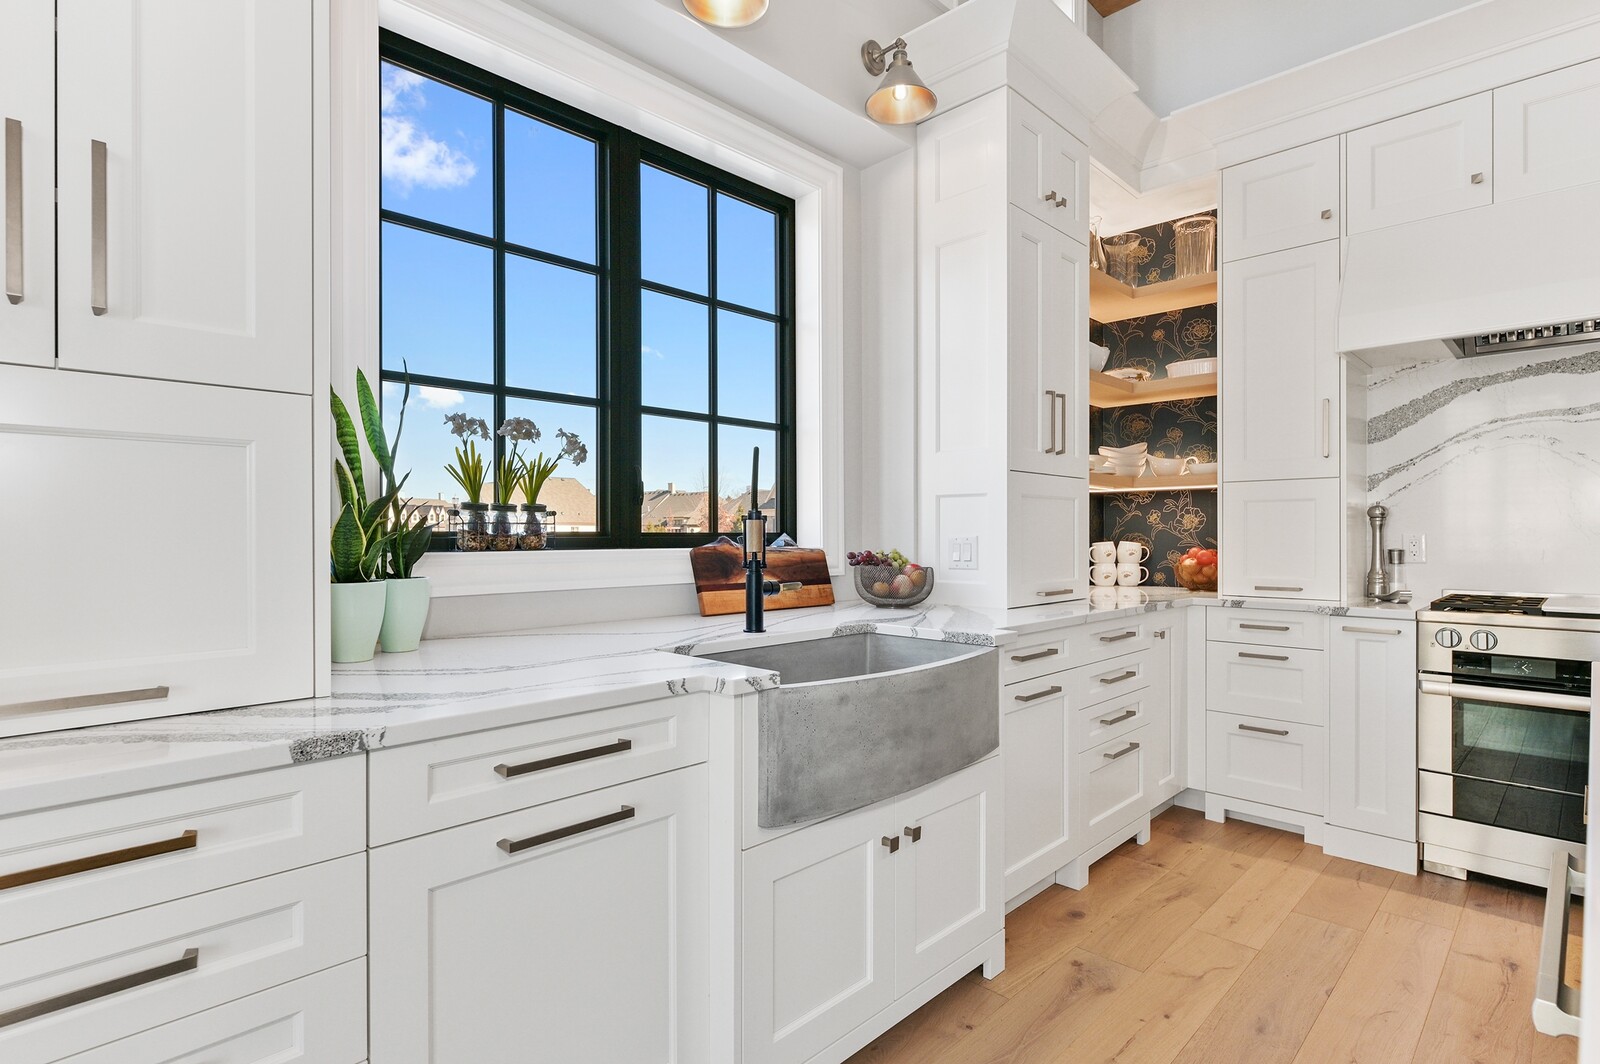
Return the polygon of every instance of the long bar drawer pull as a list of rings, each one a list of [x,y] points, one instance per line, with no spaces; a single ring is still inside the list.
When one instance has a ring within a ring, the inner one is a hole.
[[[1539,708],[1573,711],[1586,713],[1590,711],[1590,700],[1583,696],[1550,694],[1514,689],[1452,683],[1424,679],[1419,681],[1419,690],[1424,694]]]
[[[608,814],[585,821],[518,840],[502,839],[497,842],[498,847],[508,854],[513,854],[634,818],[636,814],[635,807],[623,805],[618,812]]]
[[[179,835],[171,838],[12,873],[0,874],[0,891],[142,860],[152,857],[194,848],[199,844],[196,830],[187,830]]]
[[[1241,623],[1237,626],[1242,630],[1279,632],[1290,632],[1290,625],[1272,625],[1249,623]]]
[[[1552,1036],[1578,1036],[1580,1028],[1579,991],[1565,983],[1569,924],[1572,894],[1586,894],[1586,875],[1574,868],[1575,854],[1562,847],[1552,857],[1532,1015],[1535,1028],[1541,1033]]]
[[[1258,591],[1285,592],[1303,592],[1305,588],[1297,586],[1261,585],[1255,585],[1254,589]]]
[[[107,253],[107,145],[103,141],[91,140],[91,312],[97,316],[104,315],[108,310]]]
[[[1245,724],[1239,724],[1238,729],[1243,731],[1287,737],[1291,732],[1286,729],[1275,729]]]
[[[1404,633],[1401,629],[1387,629],[1353,626],[1342,626],[1342,631],[1348,633],[1387,636],[1399,636]]]
[[[632,741],[628,739],[619,739],[612,743],[519,764],[513,765],[501,763],[495,766],[494,771],[502,777],[509,779],[531,773],[619,753],[627,752],[632,749]]]
[[[1132,742],[1125,748],[1116,752],[1108,752],[1101,755],[1108,760],[1116,760],[1140,749],[1140,744],[1136,742]]]
[[[1111,726],[1133,718],[1138,716],[1138,710],[1134,709],[1129,709],[1114,717],[1098,719],[1098,723],[1103,726]]]
[[[189,949],[178,959],[137,972],[0,1013],[0,1028],[12,1025],[112,995],[197,969],[199,964],[199,949]]]
[[[1011,655],[1011,660],[1019,663],[1028,662],[1059,655],[1061,649],[1057,648],[1051,648],[1031,654],[1023,655]]]
[[[20,304],[24,298],[24,237],[22,143],[22,123],[17,119],[5,118],[5,225],[6,231],[5,288],[8,301],[13,305]]]
[[[1020,695],[1014,696],[1015,701],[1026,703],[1061,693],[1063,689],[1060,685],[1054,685],[1046,689],[1029,695]]]
[[[1128,670],[1114,677],[1103,677],[1099,678],[1099,683],[1103,685],[1111,685],[1123,682],[1129,679],[1136,678],[1139,674],[1138,670]]]
[[[1290,660],[1289,656],[1285,655],[1266,654],[1250,652],[1239,652],[1238,657],[1244,659],[1249,659],[1270,661],[1285,662]]]
[[[0,704],[0,716],[10,716],[98,707],[144,701],[166,700],[170,694],[170,688],[164,685],[150,688],[48,699],[21,703]]]
[[[1101,635],[1098,640],[1103,643],[1114,643],[1137,637],[1139,633],[1137,630],[1132,630],[1112,636]]]
[[[1074,588],[1063,588],[1054,590],[1036,592],[1036,597],[1045,598],[1057,597],[1065,595],[1069,595],[1073,593]]]

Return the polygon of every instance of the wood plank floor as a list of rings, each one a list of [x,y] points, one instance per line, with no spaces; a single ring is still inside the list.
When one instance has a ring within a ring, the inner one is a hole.
[[[1053,886],[1007,917],[1007,970],[991,982],[974,972],[853,1057],[849,1064],[1339,1064],[1558,1064],[1577,1061],[1576,1040],[1537,1035],[1529,1019],[1544,903],[1544,892],[1490,880],[1457,881],[1427,874],[1413,878],[1329,857],[1292,834],[1242,822],[1211,824],[1195,811],[1173,808],[1155,820],[1149,845],[1125,845],[1095,865],[1083,892]],[[1574,940],[1568,976],[1575,984],[1582,943]]]

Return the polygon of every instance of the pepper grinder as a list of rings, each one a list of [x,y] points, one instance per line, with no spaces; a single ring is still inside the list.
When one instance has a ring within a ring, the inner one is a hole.
[[[1385,557],[1382,543],[1383,527],[1389,514],[1388,508],[1380,504],[1374,504],[1366,510],[1371,526],[1371,560],[1366,576],[1366,594],[1369,599],[1377,600],[1392,589],[1384,565]]]

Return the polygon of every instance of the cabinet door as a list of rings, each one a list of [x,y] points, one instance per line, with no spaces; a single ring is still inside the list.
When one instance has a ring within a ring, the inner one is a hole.
[[[1223,172],[1220,218],[1223,237],[1221,252],[1224,263],[1339,237],[1340,163],[1338,138],[1331,138],[1231,167]]]
[[[1589,128],[1600,109],[1600,60],[1593,60],[1494,90],[1494,132],[1495,200],[1504,201],[1600,180],[1600,139],[1574,133]]]
[[[1325,651],[1216,642],[1207,645],[1206,686],[1207,710],[1322,726],[1327,718],[1327,679]]]
[[[1086,846],[1093,846],[1149,811],[1153,803],[1146,787],[1151,774],[1146,747],[1150,729],[1146,727],[1080,754],[1075,760],[1074,767],[1082,788],[1080,841]]]
[[[1332,241],[1225,265],[1222,276],[1222,393],[1221,402],[1223,478],[1228,481],[1289,479],[1338,476],[1340,471],[1342,398],[1335,334],[1339,283],[1339,243]]]
[[[371,1064],[424,1064],[532,1059],[588,1064],[709,1060],[709,954],[707,780],[703,766],[663,774],[380,848],[371,855]]]
[[[1087,278],[1086,249],[1013,206],[1010,211],[1007,349],[1009,362],[1008,407],[1009,462],[1011,470],[1087,478],[1087,372],[1081,348],[1086,335]]]
[[[1015,92],[1009,92],[1008,163],[1009,202],[1081,243],[1087,242],[1089,153],[1087,148],[1039,109]]]
[[[304,397],[23,367],[0,367],[0,460],[10,494],[28,505],[16,519],[0,523],[0,554],[14,561],[0,570],[0,735],[66,728],[169,712],[190,712],[308,697],[314,684],[312,584],[316,571],[311,499],[312,399]],[[82,709],[19,705],[57,698],[89,699]]]
[[[54,230],[55,54],[54,4],[48,0],[13,0],[0,6],[0,159],[4,165],[0,178],[0,268],[6,298],[0,302],[0,362],[50,366],[55,357],[55,234]]]
[[[1222,594],[1229,597],[1248,597],[1339,600],[1341,579],[1342,480],[1329,479],[1224,484],[1222,496],[1222,542],[1226,553],[1220,570]]]
[[[1330,645],[1330,696],[1327,731],[1329,748],[1328,821],[1336,825],[1410,842],[1416,839],[1417,798],[1416,747],[1416,633],[1414,623],[1361,620],[1335,624]]]
[[[1071,827],[1067,766],[1069,726],[1067,700],[1059,677],[1046,677],[1005,688],[1002,693],[1002,750],[1004,754],[1004,799],[1005,892],[1008,899],[1064,866],[1074,855],[1069,849]]]
[[[1207,789],[1217,794],[1313,814],[1323,813],[1326,757],[1324,728],[1223,713],[1207,712]]]
[[[897,806],[886,803],[803,829],[746,851],[743,868],[743,1011],[745,1064],[795,1064],[806,1061],[889,1005],[896,996],[895,953],[897,851],[905,844]]]
[[[313,359],[313,4],[308,0],[174,0],[134,5],[121,0],[80,0],[61,5],[58,42],[59,306],[60,360],[62,367],[309,394]]]
[[[1494,200],[1493,111],[1491,94],[1485,93],[1353,131],[1347,136],[1349,213],[1348,232],[1353,234],[1487,205]]]
[[[1148,719],[1145,729],[1144,754],[1149,776],[1147,788],[1152,805],[1162,802],[1184,790],[1185,765],[1184,716],[1185,687],[1183,670],[1177,666],[1183,661],[1186,628],[1176,620],[1164,620],[1151,631],[1155,641],[1149,654],[1149,687],[1143,697]]]
[[[1008,603],[1013,607],[1039,605],[1085,598],[1087,594],[1086,552],[1081,541],[1089,526],[1087,480],[1011,472],[1008,479]]]
[[[1002,784],[999,758],[990,758],[900,799],[897,803],[902,842],[897,876],[897,995],[904,995],[1003,929],[1004,881],[999,801]]]

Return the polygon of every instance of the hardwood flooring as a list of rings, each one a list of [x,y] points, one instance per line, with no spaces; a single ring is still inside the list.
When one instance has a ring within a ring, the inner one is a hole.
[[[1327,856],[1292,834],[1241,822],[1211,824],[1196,812],[1174,808],[1155,820],[1150,844],[1123,846],[1095,865],[1083,892],[1053,886],[1007,916],[1007,970],[990,982],[974,972],[857,1054],[848,1064],[1441,1064],[1569,1064],[1577,1060],[1576,1040],[1538,1035],[1529,1019],[1544,903],[1544,892],[1490,880],[1457,881],[1428,874],[1410,877]],[[1573,941],[1568,979],[1576,984],[1582,942]]]

